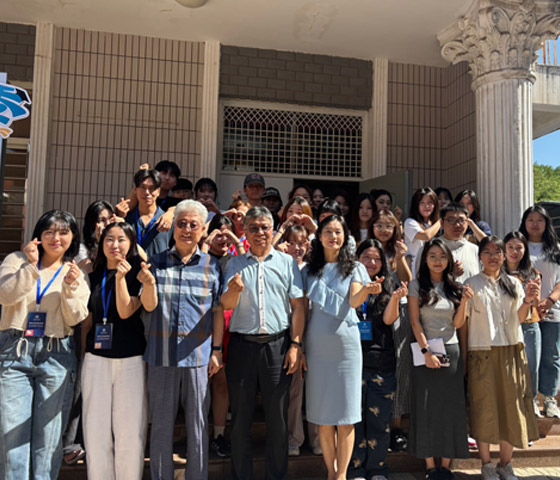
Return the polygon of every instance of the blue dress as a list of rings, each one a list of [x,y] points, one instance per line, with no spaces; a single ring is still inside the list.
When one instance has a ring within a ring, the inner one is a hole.
[[[307,266],[303,271],[304,282],[311,309],[306,328],[305,345],[308,368],[306,383],[306,399],[307,421],[321,425],[349,425],[361,422],[361,397],[362,363],[361,342],[356,311],[349,304],[350,283],[357,282],[363,285],[371,281],[363,264],[356,263],[354,270],[348,277],[342,278],[337,263],[327,263],[320,278],[308,274]]]

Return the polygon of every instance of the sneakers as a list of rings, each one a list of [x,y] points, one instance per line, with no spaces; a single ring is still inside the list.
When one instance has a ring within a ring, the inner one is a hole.
[[[321,456],[322,454],[322,450],[320,445],[318,444],[313,446],[312,445],[312,450],[313,454],[317,456]]]
[[[447,468],[443,467],[439,467],[438,470],[438,475],[440,480],[453,480],[454,476],[454,474]]]
[[[394,452],[398,452],[405,451],[407,447],[407,438],[403,431],[398,428],[393,428],[390,433],[390,449]]]
[[[512,465],[510,461],[505,467],[501,467],[499,463],[497,465],[495,470],[496,472],[502,480],[518,480],[514,473]]]
[[[469,435],[467,438],[467,441],[469,450],[474,450],[478,448],[476,440]]]
[[[385,476],[381,475],[375,475],[371,477],[371,480],[387,480],[387,478]]]
[[[210,449],[217,455],[222,458],[231,457],[231,452],[230,448],[225,439],[223,435],[219,434],[216,438],[211,441],[210,445]]]
[[[546,417],[551,418],[560,418],[560,409],[559,409],[555,398],[553,397],[545,397],[544,402],[544,412]]]
[[[301,455],[300,454],[300,448],[297,446],[293,445],[289,445],[288,452],[288,456],[292,457]]]
[[[439,480],[438,470],[435,468],[430,468],[432,469],[427,469],[425,472],[425,480]]]
[[[500,480],[500,476],[498,474],[495,465],[490,462],[483,465],[482,464],[481,472],[483,480]]]
[[[541,418],[543,418],[543,416],[540,410],[538,402],[535,398],[533,401],[533,403],[534,413],[536,417]]]

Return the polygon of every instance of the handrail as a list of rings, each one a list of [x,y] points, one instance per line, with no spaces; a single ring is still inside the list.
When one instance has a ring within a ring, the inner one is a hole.
[[[545,41],[542,49],[538,51],[538,56],[537,63],[542,65],[555,66],[560,66],[560,37],[554,40],[549,40]]]

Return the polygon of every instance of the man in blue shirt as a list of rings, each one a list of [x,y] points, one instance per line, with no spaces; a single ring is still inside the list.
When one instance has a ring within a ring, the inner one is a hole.
[[[134,176],[134,192],[137,198],[138,204],[137,208],[129,211],[125,218],[126,222],[133,226],[137,234],[138,245],[142,247],[146,252],[148,258],[167,249],[172,233],[171,231],[160,232],[157,228],[158,221],[164,212],[157,204],[157,200],[159,196],[161,183],[161,178],[159,172],[153,169],[149,170],[140,169]]]
[[[210,255],[200,251],[198,244],[203,234],[208,212],[203,205],[193,200],[184,200],[175,208],[174,233],[175,246],[150,258],[151,270],[155,278],[158,299],[157,306],[150,316],[147,345],[144,358],[148,365],[148,385],[150,412],[152,424],[150,439],[150,466],[153,479],[174,479],[173,458],[173,441],[174,423],[180,397],[184,408],[187,439],[187,462],[185,478],[206,480],[208,473],[208,415],[210,400],[208,377],[218,372],[222,365],[222,341],[224,326],[223,312],[219,303],[222,287],[222,275],[219,262]]]
[[[272,248],[273,217],[265,207],[256,206],[250,209],[245,216],[245,232],[251,249],[245,255],[233,257],[226,266],[225,277],[226,290],[221,299],[223,309],[233,309],[229,327],[232,333],[228,348],[227,376],[232,416],[232,430],[231,434],[233,479],[252,479],[251,426],[258,387],[262,392],[267,430],[266,441],[266,479],[285,479],[288,463],[288,441],[287,418],[291,374],[301,371],[302,339],[305,321],[302,278],[297,264],[293,258]]]

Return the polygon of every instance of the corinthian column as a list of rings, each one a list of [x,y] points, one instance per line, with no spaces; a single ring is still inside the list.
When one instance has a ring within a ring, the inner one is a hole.
[[[438,35],[442,56],[453,64],[467,60],[473,78],[472,85],[476,99],[477,143],[477,192],[481,198],[483,219],[489,222],[494,232],[501,236],[510,231],[518,228],[523,211],[533,203],[532,149],[532,86],[536,78],[533,68],[537,53],[546,39],[556,38],[560,32],[560,3],[556,0],[476,0],[466,15]]]

